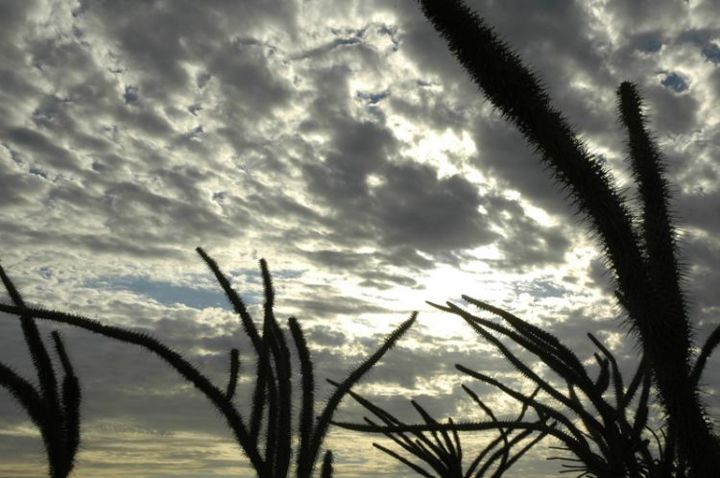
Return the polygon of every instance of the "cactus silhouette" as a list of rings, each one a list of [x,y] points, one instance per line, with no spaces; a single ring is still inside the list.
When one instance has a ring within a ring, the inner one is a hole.
[[[24,338],[30,352],[33,364],[36,370],[39,384],[39,389],[18,374],[6,365],[0,362],[0,382],[23,407],[32,421],[39,429],[47,456],[49,468],[49,477],[54,478],[65,478],[72,472],[80,440],[80,412],[81,393],[79,383],[59,333],[53,330],[52,337],[57,355],[64,373],[62,384],[58,391],[58,382],[50,357],[44,344],[32,314],[20,313],[20,320]],[[26,309],[24,300],[4,269],[0,265],[0,277],[13,303],[20,309]]]
[[[635,84],[624,81],[617,90],[619,117],[627,133],[628,156],[641,207],[639,219],[634,216],[605,166],[590,153],[529,68],[462,0],[417,0],[423,12],[488,100],[522,133],[594,231],[613,273],[616,296],[641,351],[631,380],[623,380],[616,358],[600,340],[588,334],[595,348],[596,375],[556,336],[485,302],[463,295],[467,303],[501,319],[500,323],[476,315],[455,304],[431,305],[460,317],[537,388],[529,395],[492,377],[459,364],[455,367],[466,375],[494,387],[521,404],[521,413],[512,420],[501,420],[467,385],[462,389],[491,420],[480,422],[438,421],[416,402],[411,402],[424,423],[407,424],[351,390],[405,334],[417,318],[415,313],[394,330],[380,347],[341,382],[329,381],[336,388],[318,414],[312,357],[299,321],[291,316],[283,329],[274,314],[275,292],[266,261],[260,260],[265,300],[260,328],[215,261],[200,248],[196,250],[214,275],[239,319],[256,357],[248,417],[243,417],[237,406],[241,355],[236,348],[229,351],[229,377],[221,387],[215,384],[184,357],[152,336],[72,314],[28,306],[1,266],[0,276],[12,303],[0,305],[0,311],[17,316],[37,375],[37,386],[0,362],[0,383],[17,400],[39,430],[47,456],[50,478],[65,478],[72,472],[80,441],[80,385],[59,333],[51,334],[64,376],[60,382],[35,321],[42,320],[67,324],[151,351],[197,388],[222,415],[251,466],[260,478],[333,476],[334,455],[322,447],[330,425],[384,435],[402,449],[398,452],[378,443],[374,446],[422,476],[461,477],[502,475],[533,446],[548,435],[560,441],[563,455],[549,457],[563,461],[564,471],[604,478],[628,477],[695,478],[717,477],[720,469],[720,440],[709,422],[700,396],[700,379],[709,357],[720,342],[720,326],[715,328],[697,356],[677,258],[677,236],[671,214],[671,199],[662,156],[647,127],[642,99]],[[375,417],[361,424],[332,421],[344,396],[349,395]],[[461,432],[496,432],[496,437],[467,464]],[[507,340],[538,358],[567,388],[560,387],[541,376],[508,347]],[[667,418],[658,434],[647,426],[655,399]],[[293,384],[293,372],[300,370],[300,384]]]
[[[212,271],[238,316],[257,357],[255,381],[249,423],[244,420],[234,402],[239,372],[239,351],[233,348],[230,353],[230,374],[224,391],[217,386],[178,353],[151,336],[124,328],[103,324],[95,320],[76,315],[44,309],[26,307],[2,271],[2,276],[14,304],[0,304],[0,311],[20,316],[24,326],[29,317],[72,325],[123,342],[140,346],[155,354],[203,393],[225,419],[237,442],[260,478],[282,478],[290,476],[292,459],[295,454],[295,477],[310,478],[315,470],[323,443],[333,416],[343,398],[410,328],[418,315],[414,313],[391,333],[374,353],[356,367],[336,388],[327,401],[319,416],[315,417],[314,375],[310,352],[298,320],[292,317],[288,319],[288,327],[297,352],[301,377],[297,433],[293,433],[292,417],[293,413],[292,361],[285,334],[276,320],[274,312],[275,293],[266,260],[260,260],[265,299],[262,332],[258,330],[244,303],[214,260],[198,247],[198,253]],[[52,471],[58,468],[66,474],[51,471],[51,478],[65,477],[70,472],[72,460],[66,466],[66,457],[72,457],[77,447],[77,440],[56,441],[54,426],[65,422],[54,421],[46,409],[52,405],[35,398],[37,391],[3,365],[0,369],[0,379],[25,407],[33,420],[43,431]],[[320,471],[322,477],[331,477],[333,472],[333,454],[326,449]],[[62,345],[57,336],[58,352],[68,377],[74,377]],[[78,416],[76,412],[63,415],[74,419],[76,432]],[[293,437],[298,443],[298,450],[293,454]],[[73,429],[68,425],[68,436]]]
[[[522,422],[529,407],[528,403],[523,404],[519,415],[510,427],[505,427],[496,417],[492,410],[481,401],[477,394],[464,385],[464,390],[492,420],[490,428],[499,430],[499,436],[490,442],[466,465],[463,460],[468,454],[463,449],[459,431],[468,424],[455,424],[451,418],[446,424],[439,423],[417,402],[411,401],[412,405],[425,421],[424,425],[416,426],[406,424],[388,412],[356,393],[350,392],[351,396],[368,411],[381,421],[383,426],[366,417],[366,425],[334,422],[338,426],[348,429],[381,433],[391,440],[403,450],[423,462],[425,466],[421,465],[402,454],[374,442],[373,446],[399,461],[419,475],[426,477],[461,478],[473,476],[481,477],[491,470],[495,470],[491,476],[501,476],[535,444],[547,435],[549,429],[555,428],[553,423],[544,427],[545,416],[542,411],[537,412],[542,418],[536,422]],[[521,443],[536,430],[541,432],[521,448],[512,454],[512,448]],[[480,425],[475,430],[488,430]],[[521,430],[514,436],[510,437],[515,430]],[[424,433],[430,432],[429,436]]]
[[[641,100],[634,85],[625,81],[618,90],[622,122],[628,130],[631,164],[642,205],[642,219],[639,233],[634,229],[630,211],[607,171],[599,161],[591,155],[561,113],[551,106],[550,98],[535,76],[485,22],[460,0],[418,0],[423,12],[447,43],[449,48],[484,94],[523,135],[562,186],[567,189],[574,205],[587,219],[597,236],[612,269],[617,286],[617,299],[627,313],[627,320],[648,362],[660,401],[667,414],[668,428],[681,462],[686,463],[692,476],[705,477],[716,476],[720,466],[720,442],[710,426],[700,399],[697,379],[708,355],[718,343],[716,332],[703,350],[703,354],[693,363],[691,326],[683,297],[676,257],[676,238],[668,206],[669,194],[660,155],[647,130],[642,111]]]
[[[420,435],[423,431],[443,434],[473,431],[500,431],[500,436],[491,442],[469,466],[466,472],[460,475],[461,456],[447,452],[443,453],[444,459],[450,456],[457,464],[453,472],[444,472],[433,466],[437,474],[423,476],[485,476],[496,460],[501,459],[491,476],[500,476],[532,446],[548,434],[563,443],[561,449],[569,455],[547,457],[562,461],[568,472],[577,471],[579,476],[644,478],[649,477],[678,478],[684,476],[685,466],[680,464],[672,444],[674,439],[661,430],[659,435],[648,426],[651,398],[651,384],[647,361],[642,359],[626,387],[615,357],[596,337],[587,335],[598,351],[594,356],[599,371],[594,378],[578,357],[555,336],[505,311],[468,296],[462,296],[465,301],[504,320],[510,327],[477,316],[452,303],[444,305],[431,304],[441,310],[461,316],[483,339],[492,344],[515,369],[535,384],[536,390],[529,395],[487,375],[458,364],[456,368],[463,373],[500,390],[510,398],[522,403],[522,411],[514,421],[499,420],[471,389],[463,385],[463,389],[492,420],[484,422],[438,423],[423,412],[424,424],[409,425],[398,420],[372,403],[353,394],[358,401],[383,422],[382,426],[367,419],[366,424],[336,423],[341,427],[361,431],[385,434],[408,452],[432,465],[426,451],[403,446],[406,434]],[[491,331],[509,339],[522,349],[533,354],[567,386],[566,391],[539,375]],[[534,431],[540,433],[511,458],[510,449]],[[529,408],[539,416],[537,421],[522,420]],[[381,449],[409,465],[408,460],[389,450]],[[509,434],[512,430],[521,432],[509,441]],[[657,449],[650,447],[653,439]]]

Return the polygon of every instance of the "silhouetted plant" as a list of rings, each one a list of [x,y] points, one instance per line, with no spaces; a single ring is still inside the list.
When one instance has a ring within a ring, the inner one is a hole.
[[[713,433],[698,395],[698,378],[707,357],[719,341],[708,342],[703,349],[705,353],[693,363],[691,327],[680,285],[680,275],[676,258],[676,237],[668,206],[670,196],[664,176],[664,167],[656,146],[647,131],[640,98],[633,84],[624,82],[618,92],[622,121],[629,133],[630,160],[642,205],[642,219],[639,232],[635,230],[631,213],[605,167],[591,155],[563,115],[551,106],[549,96],[535,76],[494,32],[460,0],[419,0],[423,12],[448,44],[450,49],[485,95],[522,133],[570,196],[575,207],[584,214],[596,232],[616,279],[618,300],[628,315],[628,322],[638,341],[648,362],[661,403],[667,414],[669,434],[682,462],[687,464],[692,476],[705,477],[716,476],[720,467],[720,440]]]
[[[389,434],[417,433],[431,431],[442,433],[475,430],[521,430],[528,434],[534,429],[542,432],[530,445],[530,447],[545,435],[551,435],[560,440],[570,457],[549,457],[570,462],[563,465],[569,471],[579,471],[579,476],[614,477],[680,477],[684,475],[677,463],[674,448],[668,445],[669,438],[662,431],[663,440],[647,426],[649,411],[651,383],[646,360],[642,359],[626,388],[615,357],[596,337],[587,334],[598,350],[594,357],[599,369],[596,377],[592,378],[578,357],[555,336],[505,311],[468,296],[462,296],[466,301],[505,320],[510,328],[476,316],[450,302],[445,306],[431,304],[442,310],[459,315],[480,335],[498,349],[502,356],[537,387],[532,395],[527,395],[487,375],[459,365],[455,367],[462,372],[499,389],[523,405],[523,413],[513,422],[500,422],[472,391],[463,386],[473,399],[491,418],[491,422],[443,424],[426,420],[424,425],[408,425],[393,419],[383,420],[385,425],[338,423],[341,427],[364,431]],[[490,331],[500,334],[534,355],[560,378],[568,386],[565,393],[535,372]],[[536,422],[522,421],[526,407],[532,408],[541,419]],[[363,404],[379,417],[382,413],[370,402]],[[542,400],[536,397],[539,391],[549,400]],[[439,476],[468,476],[454,473],[444,474]],[[655,440],[657,451],[651,448],[651,439]],[[627,416],[634,403],[633,416]]]
[[[249,338],[257,358],[255,381],[249,423],[244,420],[234,402],[239,369],[239,351],[232,348],[230,355],[230,375],[225,390],[220,389],[178,353],[147,334],[105,324],[77,315],[27,306],[13,297],[14,305],[0,304],[0,312],[29,317],[69,324],[123,342],[138,345],[154,353],[203,393],[223,416],[253,468],[261,478],[283,478],[290,475],[293,439],[297,439],[299,449],[295,454],[295,475],[299,478],[311,478],[332,417],[344,397],[415,322],[417,314],[413,314],[389,335],[379,349],[353,370],[337,388],[327,401],[319,416],[315,418],[315,406],[313,364],[301,327],[295,318],[288,318],[288,327],[297,351],[301,376],[301,392],[297,432],[293,436],[292,362],[284,331],[280,327],[274,315],[274,290],[265,259],[260,260],[265,300],[261,334],[240,297],[215,262],[200,247],[196,250],[212,271],[240,319],[244,331]],[[320,472],[322,477],[332,477],[332,453],[328,450],[325,454]],[[20,390],[21,403],[34,404],[26,387],[15,385],[14,375],[8,375],[15,390]],[[39,413],[26,405],[33,418]]]
[[[48,461],[50,478],[65,478],[71,473],[80,441],[80,412],[81,392],[79,384],[59,333],[55,330],[51,334],[58,357],[64,373],[62,384],[58,391],[58,382],[50,357],[44,344],[32,314],[20,313],[20,320],[24,338],[29,350],[38,377],[39,389],[0,361],[0,382],[21,405],[40,432]],[[0,277],[13,303],[20,309],[27,310],[22,297],[2,267],[0,265]]]
[[[446,428],[437,428],[440,423],[415,401],[410,402],[423,419],[431,436],[426,435],[425,431],[409,426],[388,412],[356,393],[349,392],[354,399],[383,423],[381,425],[365,417],[368,428],[358,427],[354,424],[332,422],[344,428],[366,430],[370,429],[383,434],[406,452],[425,463],[432,471],[428,470],[405,456],[380,444],[373,443],[373,446],[399,461],[421,476],[430,477],[465,478],[473,476],[482,477],[495,467],[492,477],[500,477],[535,444],[546,435],[548,431],[543,431],[513,454],[512,449],[535,431],[530,427],[511,437],[513,430],[505,430],[490,408],[482,402],[475,392],[463,385],[464,390],[491,419],[494,426],[499,432],[499,436],[490,442],[465,467],[463,448],[456,424],[449,417]],[[521,424],[529,405],[524,402],[520,413],[514,423]],[[546,420],[540,419],[534,424],[539,426]],[[555,426],[551,423],[549,429]]]
[[[247,424],[234,404],[239,370],[239,351],[230,351],[230,375],[223,391],[179,354],[146,334],[108,325],[81,316],[26,306],[2,268],[0,274],[13,304],[0,304],[0,311],[18,315],[38,375],[39,389],[1,363],[0,382],[20,403],[41,432],[53,478],[69,475],[79,443],[80,388],[58,333],[52,334],[65,376],[60,393],[51,361],[35,325],[35,318],[70,324],[121,341],[142,346],[157,355],[200,390],[224,417],[259,477],[286,477],[291,471],[294,437],[297,441],[295,472],[298,477],[311,477],[332,417],[343,397],[349,393],[383,423],[337,424],[346,428],[383,434],[441,476],[481,476],[497,463],[493,476],[501,475],[531,446],[548,434],[558,439],[571,457],[556,457],[568,461],[567,471],[598,477],[713,477],[720,471],[720,441],[711,428],[699,397],[699,380],[707,360],[720,341],[720,327],[716,328],[693,361],[692,335],[678,267],[676,237],[669,206],[670,195],[660,152],[647,130],[640,97],[633,83],[623,82],[618,89],[620,119],[627,130],[630,164],[642,207],[639,226],[604,165],[592,156],[562,114],[551,106],[549,97],[535,76],[480,18],[460,0],[418,0],[425,14],[487,98],[518,128],[590,223],[614,273],[617,300],[627,313],[631,331],[635,334],[644,355],[626,388],[615,358],[599,340],[588,334],[598,351],[594,356],[599,369],[594,379],[574,353],[551,334],[489,304],[464,296],[465,300],[504,319],[509,327],[476,316],[453,304],[435,307],[460,316],[538,388],[529,396],[485,374],[457,365],[459,371],[496,387],[523,404],[519,418],[503,422],[466,386],[465,390],[492,420],[478,423],[440,423],[413,401],[425,423],[409,426],[350,390],[414,323],[416,313],[390,334],[382,346],[337,386],[319,417],[315,419],[313,363],[302,330],[293,317],[287,323],[297,353],[301,377],[297,433],[293,432],[292,358],[285,334],[274,316],[274,291],[265,260],[260,260],[265,298],[262,332],[258,329],[239,296],[211,258],[199,247],[197,251],[213,272],[237,314],[257,356],[250,414]],[[566,383],[565,393],[537,374],[490,331],[500,334],[536,356]],[[494,430],[500,434],[464,470],[460,431]],[[647,427],[652,381],[667,418],[666,428],[657,433]],[[432,476],[425,468],[383,445],[375,445],[421,475]],[[320,471],[322,477],[332,476],[333,453],[325,451]],[[512,448],[534,432],[538,435],[513,456]],[[528,408],[537,413],[538,421],[524,420]],[[552,399],[551,406],[537,398],[539,392]]]
[[[561,441],[567,450],[574,455],[572,468],[594,476],[619,477],[661,476],[661,464],[672,459],[672,454],[665,454],[661,446],[661,457],[654,457],[649,446],[650,440],[646,437],[651,383],[646,361],[642,359],[626,389],[616,360],[612,353],[592,334],[587,335],[599,351],[593,355],[599,368],[597,376],[593,379],[576,355],[553,335],[505,311],[464,295],[466,301],[500,317],[510,324],[511,329],[474,315],[449,302],[447,307],[437,306],[442,309],[460,315],[480,335],[495,346],[500,352],[521,374],[534,382],[542,392],[562,406],[550,406],[523,394],[486,375],[457,364],[458,370],[491,385],[552,418],[562,425],[561,431],[567,435]],[[537,374],[486,329],[500,333],[536,356],[566,383],[567,392],[563,393],[555,386]],[[628,417],[628,412],[639,389],[639,394],[633,417]],[[581,429],[572,419],[574,415],[580,419]],[[607,393],[613,396],[612,402],[606,398]]]
[[[333,475],[333,456],[331,450],[327,450],[325,453],[321,470],[321,478],[331,478]]]

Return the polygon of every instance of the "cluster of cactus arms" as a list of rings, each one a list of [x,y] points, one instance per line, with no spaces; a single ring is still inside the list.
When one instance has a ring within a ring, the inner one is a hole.
[[[417,0],[425,14],[482,92],[521,132],[562,186],[568,190],[575,206],[589,221],[613,270],[617,287],[616,296],[642,351],[635,374],[626,390],[615,357],[591,334],[590,338],[601,352],[595,356],[600,372],[593,380],[580,362],[556,337],[500,309],[464,295],[465,300],[508,321],[511,329],[475,316],[453,304],[436,307],[464,318],[485,340],[495,345],[504,357],[551,398],[580,420],[587,432],[580,430],[558,406],[549,406],[490,377],[458,365],[458,370],[495,387],[537,412],[540,422],[482,423],[441,424],[437,422],[411,425],[385,420],[384,425],[339,423],[346,428],[389,434],[504,429],[540,430],[560,440],[571,455],[568,470],[599,477],[714,477],[720,469],[720,439],[714,432],[699,398],[699,378],[712,351],[720,341],[720,326],[715,329],[693,361],[691,327],[681,287],[681,276],[677,261],[676,235],[668,205],[670,196],[661,155],[647,128],[641,99],[634,84],[623,81],[617,92],[621,122],[627,130],[630,163],[642,207],[639,228],[634,226],[633,216],[606,169],[588,151],[561,113],[552,107],[550,99],[533,72],[518,57],[462,0]],[[486,329],[500,333],[536,356],[567,383],[567,394],[562,393],[535,373]],[[660,436],[646,426],[652,383],[668,420]],[[632,422],[626,413],[639,387],[640,392]],[[602,396],[612,382],[615,399],[612,404]],[[408,448],[404,450],[427,462],[424,454]],[[653,448],[644,434],[649,431],[656,442]],[[377,416],[384,416],[384,411],[368,408]],[[395,453],[395,457],[408,464],[408,460]],[[543,417],[554,420],[548,424]]]
[[[629,157],[642,208],[640,227],[636,228],[629,208],[603,165],[591,155],[563,115],[552,106],[548,95],[534,74],[504,42],[461,0],[417,0],[424,14],[447,43],[450,49],[483,93],[523,135],[562,186],[568,190],[575,206],[587,219],[598,238],[614,274],[618,301],[627,314],[627,321],[641,349],[661,405],[667,416],[667,454],[675,454],[680,474],[696,477],[716,477],[720,466],[720,440],[713,430],[699,397],[698,379],[709,355],[720,340],[718,329],[713,332],[698,357],[693,360],[691,326],[681,287],[681,276],[677,262],[676,236],[668,206],[670,196],[659,151],[648,132],[640,97],[634,84],[625,81],[618,89],[620,117],[628,133]],[[622,468],[601,476],[623,476],[632,472]]]
[[[3,270],[2,277],[14,304],[0,304],[0,311],[20,317],[40,378],[41,394],[30,384],[0,363],[0,384],[8,388],[25,408],[42,433],[50,465],[50,477],[57,478],[68,476],[79,440],[79,387],[59,337],[54,334],[59,355],[66,373],[61,404],[56,397],[54,376],[34,323],[36,319],[68,324],[123,342],[140,346],[155,354],[203,393],[225,419],[237,442],[259,478],[311,477],[314,473],[332,417],[344,397],[382,357],[410,328],[416,319],[416,312],[392,332],[375,352],[353,370],[336,388],[317,415],[313,365],[304,334],[296,318],[290,317],[287,322],[290,335],[296,349],[301,381],[298,387],[293,386],[293,364],[286,334],[274,315],[274,290],[265,259],[260,260],[265,298],[262,331],[258,330],[244,303],[215,262],[199,247],[197,252],[209,266],[241,321],[243,329],[249,338],[257,359],[249,419],[244,419],[236,406],[235,399],[239,370],[239,351],[233,348],[230,353],[230,373],[226,386],[220,389],[181,355],[151,336],[77,315],[26,306]],[[332,477],[333,457],[330,450],[325,450],[319,474],[324,478]],[[293,423],[293,409],[298,410],[297,423]],[[300,396],[294,400],[294,391],[299,388]]]
[[[657,433],[648,426],[651,401],[651,378],[646,358],[641,359],[630,381],[626,386],[614,355],[592,334],[587,335],[598,351],[593,355],[599,371],[594,378],[578,357],[555,336],[505,311],[468,296],[462,296],[465,301],[504,320],[508,326],[478,316],[450,302],[445,305],[431,304],[439,309],[459,316],[486,341],[493,345],[514,368],[534,384],[535,390],[529,395],[488,375],[458,364],[456,368],[462,373],[496,388],[521,405],[523,410],[515,420],[499,420],[489,407],[481,401],[476,393],[463,384],[463,389],[491,420],[480,422],[440,423],[422,412],[425,423],[416,425],[403,423],[372,403],[353,394],[382,424],[368,420],[363,424],[339,422],[334,424],[343,428],[387,435],[407,452],[431,465],[424,453],[403,446],[405,434],[474,432],[496,430],[500,435],[469,464],[465,473],[459,465],[453,473],[436,475],[457,477],[474,476],[499,476],[532,446],[547,435],[557,438],[566,454],[548,458],[564,461],[563,466],[567,471],[595,477],[683,477],[672,440],[663,430]],[[556,375],[555,381],[539,375],[493,332],[531,354]],[[533,433],[537,435],[511,457],[510,448]],[[390,450],[383,450],[409,466],[418,466],[406,457]],[[537,415],[536,421],[524,419],[529,408]],[[511,441],[508,436],[513,431],[519,432]],[[489,450],[496,447],[496,451],[490,455]]]
[[[455,424],[451,418],[444,424],[440,423],[415,401],[411,401],[412,405],[421,416],[425,423],[421,425],[407,425],[390,413],[354,392],[349,392],[355,400],[380,421],[382,425],[366,417],[365,424],[333,422],[336,426],[356,431],[381,433],[425,465],[377,443],[372,445],[397,460],[421,476],[427,477],[468,478],[473,476],[482,477],[491,471],[493,476],[501,476],[535,444],[547,435],[550,428],[554,428],[554,424],[546,424],[546,418],[541,418],[534,422],[522,422],[530,403],[523,403],[520,414],[510,426],[506,426],[506,422],[499,421],[494,413],[479,397],[474,391],[463,385],[463,389],[490,418],[492,422],[471,424],[465,423]],[[469,463],[460,438],[460,432],[469,430],[476,431],[498,430],[498,436],[487,444]],[[540,431],[535,437],[512,454],[513,448],[531,435],[535,431]],[[538,411],[538,416],[545,417],[543,411]],[[512,437],[512,432],[520,430],[516,435]],[[531,401],[539,389],[530,397]]]
[[[62,385],[58,388],[58,380],[50,357],[32,315],[21,313],[20,318],[21,328],[36,371],[39,387],[35,386],[6,365],[0,362],[0,385],[8,390],[13,397],[19,402],[40,432],[47,455],[50,478],[66,478],[73,469],[80,440],[80,411],[81,393],[79,383],[58,331],[51,332],[57,355],[64,373]],[[0,265],[0,277],[11,300],[20,309],[26,308],[21,295],[2,267]]]

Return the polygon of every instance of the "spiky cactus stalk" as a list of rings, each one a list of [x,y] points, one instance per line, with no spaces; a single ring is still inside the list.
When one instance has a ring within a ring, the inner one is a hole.
[[[705,419],[705,413],[698,396],[697,382],[691,375],[691,329],[679,283],[673,228],[667,205],[669,195],[658,152],[646,131],[640,110],[640,101],[633,85],[625,82],[619,89],[622,118],[629,132],[630,154],[643,205],[643,227],[640,235],[633,228],[630,212],[607,170],[590,154],[562,114],[551,106],[549,97],[535,76],[494,32],[460,0],[419,0],[423,13],[447,42],[450,49],[485,95],[519,130],[540,155],[553,174],[569,191],[575,206],[583,213],[597,233],[614,272],[618,288],[618,298],[628,314],[631,327],[650,362],[656,387],[668,416],[669,428],[675,435],[680,458],[688,463],[695,477],[715,476],[720,468],[720,444]]]

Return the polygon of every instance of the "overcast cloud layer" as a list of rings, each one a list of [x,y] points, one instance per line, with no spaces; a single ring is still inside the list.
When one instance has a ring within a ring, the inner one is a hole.
[[[460,363],[495,375],[509,374],[511,367],[453,316],[435,312],[425,301],[457,300],[464,292],[503,307],[550,330],[586,358],[592,353],[585,332],[597,333],[631,367],[638,351],[623,327],[603,261],[590,234],[519,135],[487,104],[412,1],[368,0],[45,1],[3,0],[0,6],[0,260],[30,303],[76,312],[110,323],[141,327],[180,350],[219,383],[224,383],[230,347],[248,351],[246,338],[194,248],[202,245],[221,265],[256,314],[262,299],[257,260],[266,257],[275,278],[279,317],[297,316],[307,331],[319,378],[339,378],[380,344],[384,335],[416,309],[420,322],[358,388],[391,411],[415,421],[408,400],[415,397],[439,418],[483,419],[459,388],[469,383],[502,413],[513,416],[519,408],[494,390],[458,375],[453,364]],[[649,122],[665,152],[697,340],[705,339],[720,313],[720,12],[713,0],[503,1],[469,1],[542,77],[556,103],[633,198],[613,93],[622,80],[635,81],[646,99]],[[83,442],[74,476],[196,477],[253,475],[220,418],[199,394],[148,353],[70,328],[61,328],[83,387]],[[43,476],[45,463],[39,436],[9,394],[0,390],[0,477]],[[371,448],[369,438],[336,430],[327,443],[336,453],[338,476],[406,476],[404,470]],[[17,319],[0,314],[0,360],[30,377],[32,370]],[[514,476],[554,476],[559,464],[544,462],[543,444],[516,466]],[[720,369],[713,358],[704,377],[710,414],[720,418]],[[338,414],[344,419],[360,419],[359,409],[347,400]],[[244,376],[251,376],[253,357],[243,352]]]

